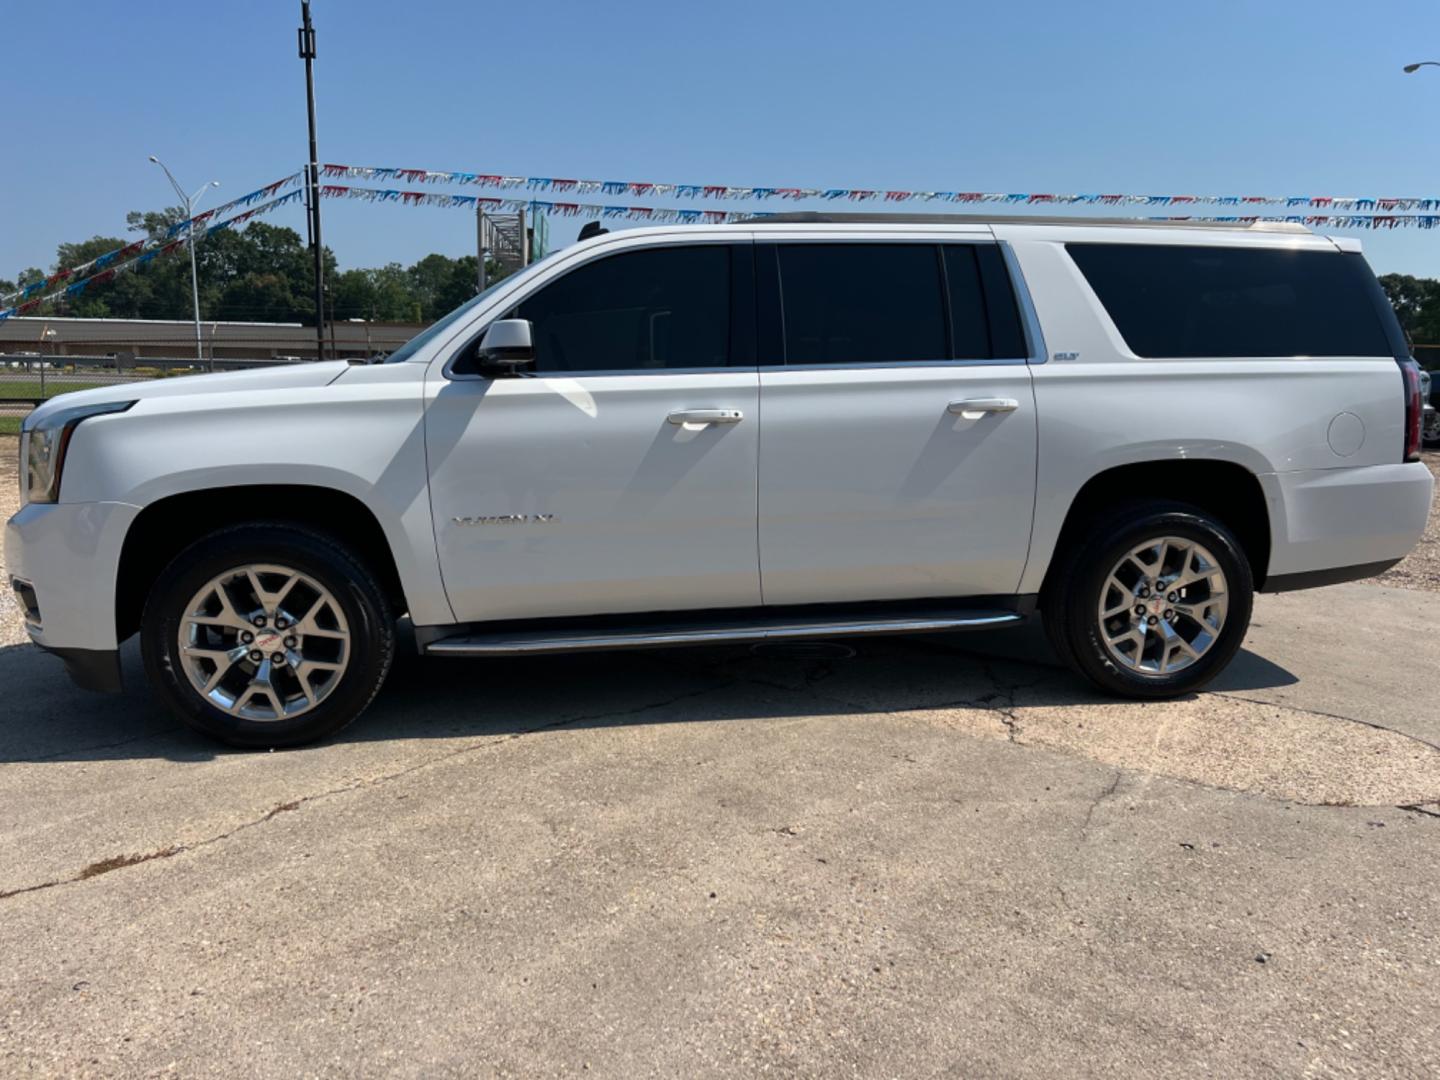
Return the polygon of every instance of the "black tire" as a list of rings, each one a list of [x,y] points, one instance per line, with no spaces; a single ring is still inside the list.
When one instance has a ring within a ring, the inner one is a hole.
[[[1063,662],[1105,692],[1127,698],[1147,700],[1174,698],[1197,690],[1223,671],[1239,648],[1247,630],[1253,605],[1254,581],[1249,561],[1237,539],[1220,521],[1197,507],[1171,501],[1145,500],[1113,507],[1089,520],[1082,528],[1069,530],[1042,596],[1042,618],[1052,647]],[[1103,640],[1098,609],[1107,578],[1126,553],[1147,541],[1167,535],[1198,542],[1210,552],[1225,576],[1228,607],[1222,628],[1207,651],[1189,665],[1168,674],[1144,674],[1116,661]]]
[[[395,622],[381,586],[365,563],[335,538],[301,526],[277,522],[228,527],[206,536],[186,548],[164,570],[150,592],[141,620],[142,655],[149,682],[166,705],[189,726],[234,747],[261,749],[296,746],[333,735],[357,718],[375,697],[391,665],[395,649]],[[180,662],[180,622],[187,604],[207,583],[230,569],[251,564],[277,564],[299,571],[327,589],[343,612],[350,633],[348,663],[327,696],[307,712],[281,719],[253,720],[235,716],[210,703],[189,681]]]

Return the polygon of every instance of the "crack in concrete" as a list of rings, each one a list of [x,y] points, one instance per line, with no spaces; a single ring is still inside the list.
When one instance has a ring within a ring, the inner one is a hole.
[[[216,835],[186,844],[177,844],[148,853],[117,855],[91,863],[73,875],[0,892],[0,901],[22,895],[80,882],[118,870],[148,862],[167,859],[223,842],[245,831],[267,823],[280,814],[297,810],[305,804],[363,789],[383,786],[432,766],[481,750],[495,748],[528,736],[575,724],[635,715],[669,706],[688,699],[738,685],[738,680],[728,683],[685,692],[646,705],[568,717],[502,736],[488,738],[430,757],[399,770],[378,776],[354,781],[276,805],[262,815]]]
[[[1350,723],[1395,735],[1418,743],[1440,753],[1440,744],[1418,736],[1371,721],[1282,702],[1257,699],[1233,693],[1212,690],[1204,692],[1209,695],[1247,703],[1287,709],[1313,716]]]
[[[1082,839],[1088,839],[1088,833],[1094,815],[1101,804],[1117,793],[1124,771],[1118,768],[1108,787],[1097,795],[1089,805],[1079,830]]]
[[[91,879],[121,869],[152,861],[166,859],[218,843],[240,832],[267,822],[281,813],[292,811],[307,802],[347,790],[353,790],[356,784],[319,793],[274,806],[261,817],[243,823],[221,834],[188,844],[178,844],[147,853],[117,855],[91,863],[72,876],[0,892],[0,900]]]
[[[976,709],[997,714],[1010,742],[1021,745],[1022,730],[1016,714],[1020,706],[1016,700],[1018,693],[1044,684],[1050,676],[1046,672],[1031,680],[1007,682],[995,671],[992,662],[976,654],[942,645],[929,647],[927,651],[974,658],[982,676],[996,688],[984,694],[935,702],[890,703],[883,706],[870,705],[814,689],[834,672],[829,661],[820,662],[826,670],[808,675],[803,686],[788,685],[761,678],[747,677],[744,681],[752,685],[796,693],[809,691],[816,699],[868,714],[941,710],[959,708]],[[919,647],[921,641],[911,643]]]
[[[811,662],[801,673],[801,681],[797,686],[773,680],[754,676],[745,677],[744,681],[754,685],[794,692],[810,691],[820,683],[834,675],[834,666],[828,659]],[[866,707],[837,698],[831,698],[825,695],[816,695],[855,708],[865,709]]]
[[[1020,691],[1034,688],[1044,681],[1044,676],[1029,681],[1007,682],[1000,677],[990,660],[981,658],[979,662],[981,672],[997,689],[975,699],[976,705],[995,711],[1000,715],[1002,724],[1006,729],[1008,742],[1017,743],[1022,733],[1016,713],[1018,708],[1017,697]]]
[[[1060,898],[1061,905],[1070,917],[1070,921],[1080,937],[1081,943],[1089,956],[1094,957],[1096,952],[1089,925],[1083,916],[1083,912],[1072,903],[1064,887],[1057,882],[1054,887]]]

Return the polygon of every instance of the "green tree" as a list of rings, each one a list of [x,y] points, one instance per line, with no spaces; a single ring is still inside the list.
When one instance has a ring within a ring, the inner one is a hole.
[[[314,306],[313,297],[295,295],[292,282],[282,273],[250,273],[228,282],[218,300],[210,306],[211,318],[224,321],[290,322],[303,320],[297,318],[298,314],[313,315]]]
[[[1397,274],[1386,274],[1379,279],[1404,329],[1416,344],[1440,344],[1440,283],[1433,279]]]
[[[76,243],[62,243],[57,250],[56,268],[70,267],[82,264],[124,245],[127,241],[112,237],[95,236],[89,240]],[[106,297],[100,294],[107,292],[96,285],[93,292],[87,287],[86,292],[74,299],[65,299],[60,302],[60,313],[82,317],[105,317],[112,313]]]
[[[407,274],[413,297],[420,305],[422,321],[433,321],[450,309],[438,310],[444,296],[448,292],[454,272],[454,260],[442,254],[429,254],[410,267]]]
[[[46,278],[46,273],[38,268],[31,267],[26,269],[20,273],[17,279],[17,286],[24,287]]]
[[[314,323],[313,259],[300,234],[291,228],[255,221],[240,229],[224,229],[204,235],[195,248],[202,318],[216,320]],[[439,318],[476,294],[476,256],[426,255],[407,268],[398,263],[339,271],[333,251],[324,249],[328,318],[397,322],[428,322]],[[193,311],[188,253],[181,248],[171,257],[159,257],[105,281],[91,283],[81,294],[56,301],[56,314],[89,317],[188,319]],[[158,244],[170,240],[169,229],[185,217],[182,208],[172,207],[157,211],[132,211],[126,218],[131,239],[97,236],[85,241],[60,243],[56,253],[56,269],[82,264],[142,237]],[[44,277],[44,271],[30,267],[6,290],[10,291]],[[504,275],[493,259],[487,265],[487,277],[492,284]]]
[[[378,268],[347,271],[333,279],[331,300],[334,319],[358,318],[371,321],[400,322],[418,321],[421,304],[414,294],[410,273],[397,262]]]

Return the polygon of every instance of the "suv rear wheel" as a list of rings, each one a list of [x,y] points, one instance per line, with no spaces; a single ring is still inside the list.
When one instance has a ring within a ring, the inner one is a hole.
[[[1125,697],[1151,699],[1174,697],[1198,689],[1222,671],[1238,649],[1248,627],[1253,601],[1253,577],[1243,549],[1224,525],[1201,509],[1179,503],[1151,501],[1120,506],[1090,523],[1059,563],[1043,601],[1043,619],[1050,640],[1060,658],[1103,690]]]
[[[372,700],[387,673],[394,651],[394,623],[378,582],[359,558],[331,537],[297,526],[278,523],[240,526],[213,533],[185,549],[159,577],[141,617],[142,652],[148,676],[165,703],[191,727],[237,747],[258,748],[293,746],[331,735],[355,719]]]

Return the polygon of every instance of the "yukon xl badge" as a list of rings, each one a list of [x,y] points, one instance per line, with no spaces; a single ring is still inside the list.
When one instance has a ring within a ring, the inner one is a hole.
[[[537,524],[548,524],[555,521],[555,514],[509,514],[507,515],[458,516],[452,519],[455,524],[462,526]]]

